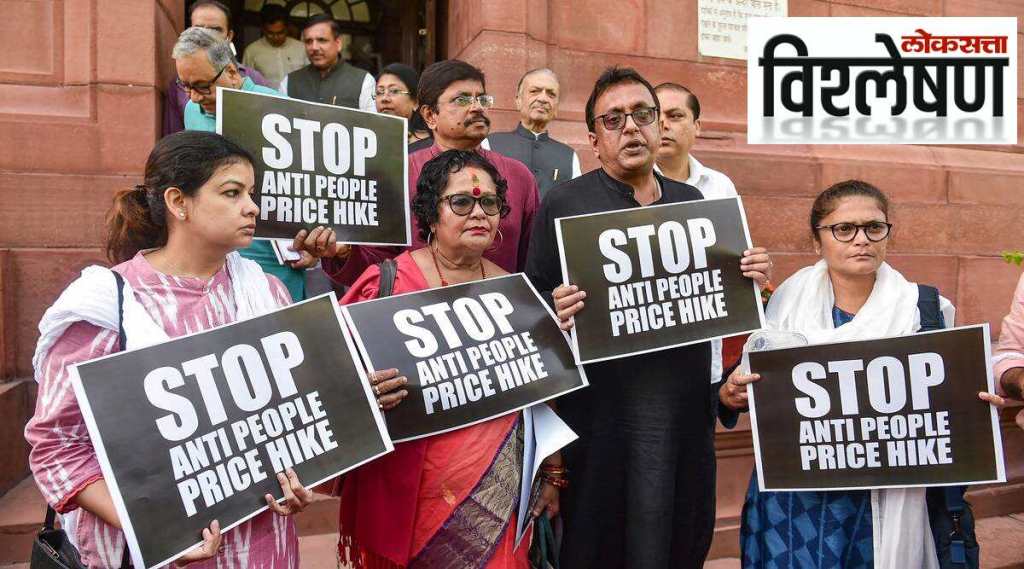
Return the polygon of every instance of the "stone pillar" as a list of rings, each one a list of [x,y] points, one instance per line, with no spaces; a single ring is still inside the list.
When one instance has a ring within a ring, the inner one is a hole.
[[[767,246],[774,256],[776,283],[815,260],[807,222],[812,199],[828,185],[849,178],[865,179],[889,194],[894,205],[889,261],[910,279],[935,286],[958,306],[957,324],[991,323],[995,339],[1021,270],[1000,260],[1000,251],[1024,248],[1024,159],[1023,128],[1018,129],[1018,145],[997,147],[909,146],[752,146],[746,144],[746,63],[698,55],[697,0],[449,0],[449,57],[466,59],[485,70],[488,91],[497,97],[493,128],[500,130],[512,129],[518,119],[513,102],[515,83],[526,69],[547,65],[559,75],[563,92],[560,116],[551,127],[552,136],[576,147],[585,171],[598,166],[585,136],[584,107],[595,79],[605,67],[616,64],[636,67],[653,85],[668,80],[686,85],[701,98],[703,131],[694,152],[704,163],[729,175],[743,198],[755,245]],[[749,425],[745,418],[734,431],[718,433],[718,522],[712,556],[737,556],[739,517],[753,462]],[[789,0],[790,16],[1016,16],[1024,25],[1024,6],[968,0],[893,2],[889,0]],[[1012,425],[1007,412],[1003,424],[1009,485],[971,492],[980,516],[1024,510],[1024,433]],[[1018,69],[1018,96],[1024,96],[1024,74]],[[1024,99],[1018,99],[1018,121],[1024,126]],[[1024,50],[1024,35],[1018,35],[1018,48]]]
[[[37,337],[37,325],[44,310],[85,265],[103,262],[104,218],[116,190],[139,182],[146,157],[159,135],[163,92],[174,71],[169,52],[184,21],[184,0],[41,0],[5,4],[5,15],[0,24],[0,130],[0,280],[0,468],[0,495],[28,472],[21,429],[34,407],[31,359]]]

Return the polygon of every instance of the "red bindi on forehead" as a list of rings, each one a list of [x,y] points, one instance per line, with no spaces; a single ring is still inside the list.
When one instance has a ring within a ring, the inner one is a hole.
[[[471,180],[473,185],[472,192],[473,196],[479,196],[481,193],[480,184],[480,180],[477,172],[472,170],[471,175]]]

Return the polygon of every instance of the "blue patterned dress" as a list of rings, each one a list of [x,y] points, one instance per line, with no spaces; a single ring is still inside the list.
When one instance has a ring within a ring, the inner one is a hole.
[[[870,490],[845,491],[759,492],[756,476],[752,475],[743,510],[741,533],[742,568],[747,569],[869,569],[873,567],[872,513]],[[833,320],[836,328],[853,320],[853,315],[833,307]]]

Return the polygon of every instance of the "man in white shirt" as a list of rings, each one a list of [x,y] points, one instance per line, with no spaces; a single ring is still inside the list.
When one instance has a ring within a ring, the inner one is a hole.
[[[700,132],[700,103],[696,96],[687,88],[674,83],[662,83],[655,88],[661,106],[660,121],[662,132],[661,144],[658,150],[656,161],[659,171],[666,177],[686,183],[699,189],[706,199],[728,197],[738,195],[733,182],[724,174],[705,166],[690,154],[696,139]]]
[[[278,5],[266,5],[261,12],[263,37],[246,46],[242,64],[256,69],[270,82],[274,88],[278,88],[287,74],[308,64],[305,48],[302,42],[288,36],[287,13],[283,7]]]
[[[702,165],[690,152],[700,131],[700,102],[688,88],[678,84],[666,82],[658,85],[655,89],[661,107],[660,120],[662,136],[656,159],[656,167],[665,177],[679,181],[695,187],[708,199],[729,197],[738,195],[733,183],[725,174]],[[722,379],[723,367],[723,340],[716,339],[711,342],[712,355],[711,382],[716,383]]]

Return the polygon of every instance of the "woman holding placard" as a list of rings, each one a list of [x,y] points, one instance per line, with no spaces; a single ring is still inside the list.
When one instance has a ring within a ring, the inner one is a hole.
[[[236,251],[252,243],[258,209],[251,197],[254,184],[253,160],[246,151],[215,133],[183,131],[159,140],[146,163],[144,183],[116,194],[108,222],[107,253],[115,265],[112,270],[123,278],[123,320],[119,319],[117,282],[110,269],[87,267],[45,314],[40,324],[41,336],[32,362],[40,389],[35,412],[24,432],[31,447],[30,464],[37,483],[50,505],[63,516],[62,525],[87,567],[120,567],[125,548],[121,525],[68,375],[69,366],[118,351],[120,321],[129,349],[259,315],[290,304],[289,292],[276,277],[265,275],[256,263],[241,258]],[[265,498],[272,511],[262,513],[222,536],[216,520],[203,533],[203,543],[177,560],[176,564],[194,567],[298,567],[298,537],[290,514],[303,509],[312,498],[291,469],[277,476],[287,500],[280,505],[268,494]]]
[[[439,565],[452,566],[454,554],[468,566],[499,568],[528,568],[527,547],[515,548],[517,486],[523,458],[521,453],[511,452],[522,429],[519,412],[449,432],[396,445],[394,452],[350,473],[345,480],[341,503],[339,554],[343,566],[383,568]],[[500,236],[497,225],[508,210],[505,200],[507,185],[493,165],[478,153],[452,150],[440,154],[423,167],[412,208],[427,246],[400,255],[394,259],[397,270],[392,282],[382,284],[381,267],[372,265],[356,282],[341,302],[346,304],[380,297],[382,289],[398,294],[469,282],[508,273],[482,256]],[[547,458],[542,469],[543,484],[532,514],[554,516],[558,510],[558,488],[564,486],[564,473],[558,453]],[[370,379],[381,407],[388,411],[407,395],[399,369],[372,372]]]
[[[770,299],[766,312],[769,329],[801,333],[812,344],[901,336],[917,332],[922,325],[918,288],[885,262],[887,240],[893,226],[889,220],[889,200],[881,191],[866,182],[851,180],[833,185],[818,196],[811,209],[810,224],[816,253],[823,257],[814,265],[800,270],[780,285]],[[752,477],[743,512],[741,543],[744,568],[783,567],[929,569],[940,567],[931,530],[924,488],[902,488],[879,490],[779,492],[760,492],[756,479]],[[746,374],[734,371],[720,389],[720,401],[733,410],[747,409],[746,385],[761,378],[756,374]],[[941,325],[952,325],[956,311],[948,300],[938,295]],[[1000,398],[982,393],[980,399],[999,404]]]

